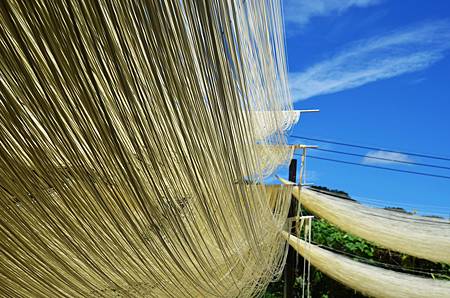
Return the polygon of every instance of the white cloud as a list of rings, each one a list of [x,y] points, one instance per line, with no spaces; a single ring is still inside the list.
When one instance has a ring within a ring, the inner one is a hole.
[[[327,60],[318,63],[302,72],[290,73],[289,78],[293,100],[303,100],[314,96],[338,92],[344,90],[357,87],[372,82],[424,69],[444,57],[444,52],[450,48],[450,24],[446,21],[423,24],[415,27],[393,32],[382,36],[355,42],[345,48]]]
[[[311,18],[319,16],[325,16],[333,14],[340,14],[352,7],[366,7],[371,5],[378,4],[381,0],[285,0],[285,18],[287,22],[294,23],[300,27],[304,26],[309,22]]]
[[[396,164],[398,163],[393,160],[396,160],[402,162],[412,162],[408,155],[403,154],[399,153],[382,151],[372,151],[368,153],[367,153],[365,157],[363,158],[362,162],[366,164]],[[370,158],[370,157],[374,157],[375,158]]]

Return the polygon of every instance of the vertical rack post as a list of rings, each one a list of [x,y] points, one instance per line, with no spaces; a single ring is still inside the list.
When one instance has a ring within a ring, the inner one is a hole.
[[[286,263],[284,271],[284,298],[294,298],[294,287],[296,275],[296,252],[289,246],[288,253]],[[297,159],[292,159],[289,168],[289,181],[296,183],[297,163]],[[297,201],[295,198],[291,198],[291,201],[289,210],[288,217],[292,217],[296,216],[297,206]]]
[[[302,149],[301,163],[300,167],[299,182],[300,189],[302,188],[305,182],[305,175],[306,167],[305,169],[306,155],[307,149],[312,147],[306,146],[305,145]],[[307,279],[305,276],[307,272],[306,263],[304,257],[297,253],[296,258],[296,269],[298,269],[298,265],[300,264],[303,268],[302,273],[302,297],[305,297],[305,282]],[[307,288],[307,296],[308,298],[310,294],[309,291],[309,285]],[[300,211],[301,206],[297,206],[297,213],[301,212]],[[300,237],[300,231],[296,230],[297,237]],[[305,235],[305,240],[307,239],[307,235]],[[308,282],[309,284],[309,276],[308,278]],[[298,201],[297,204],[299,204]]]
[[[305,177],[304,178],[305,170],[305,165],[306,153],[307,147],[303,147],[302,150],[301,162],[300,169],[299,178],[299,182],[300,188],[303,185]]]

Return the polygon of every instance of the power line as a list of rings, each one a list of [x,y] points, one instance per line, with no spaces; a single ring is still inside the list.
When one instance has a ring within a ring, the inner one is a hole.
[[[396,169],[392,168],[379,166],[362,164],[353,162],[345,161],[333,159],[320,157],[316,156],[308,155],[309,158],[334,162],[339,163],[354,165],[355,165],[363,167],[373,168],[392,171],[397,172],[413,174],[432,177],[439,178],[450,179],[450,176],[439,175],[428,173],[419,172],[413,171]],[[300,154],[296,153],[294,154],[300,156]]]
[[[320,142],[351,147],[365,149],[371,150],[375,150],[389,152],[403,154],[413,156],[421,157],[440,160],[450,161],[450,158],[431,155],[414,153],[402,151],[393,150],[381,148],[367,146],[352,144],[321,139],[305,137],[292,135],[290,137],[294,138],[307,140]]]
[[[308,187],[311,189],[318,192],[321,192],[328,195],[348,200],[349,198],[361,203],[368,203],[372,205],[376,205],[382,207],[396,206],[403,207],[411,209],[411,208],[420,209],[423,207],[432,208],[433,212],[436,211],[440,211],[444,210],[446,211],[450,211],[450,208],[439,205],[417,204],[412,204],[395,201],[375,199],[362,196],[358,195],[345,196],[335,193],[328,191],[321,190],[314,187]],[[448,212],[444,212],[439,214],[448,215]]]
[[[324,194],[330,197],[334,197],[348,201],[353,201],[361,205],[364,205],[362,201],[355,199],[359,199],[357,197],[343,196],[339,194],[328,191],[323,190],[312,187],[307,188],[309,189],[316,192]],[[447,225],[450,224],[450,222],[447,222],[445,218],[441,218],[446,222],[438,222],[438,223],[434,220],[426,218],[421,217],[423,218],[410,218],[408,219],[411,220],[418,222],[424,222],[441,225],[443,224]],[[404,220],[400,217],[399,217],[395,219],[391,218],[389,219],[406,222],[409,222]],[[386,218],[385,216],[378,214],[373,214],[371,215],[376,216],[382,218]],[[383,208],[381,209],[388,210],[389,206],[379,206]],[[414,215],[412,214],[403,214],[406,215]],[[398,213],[398,215],[402,215],[402,213]]]
[[[406,164],[435,168],[444,169],[450,170],[450,167],[436,165],[430,164],[420,163],[414,162],[395,159],[378,157],[374,156],[359,154],[340,151],[327,149],[317,148],[310,148],[312,149],[321,151],[334,153],[346,155],[355,156],[373,159],[379,160],[388,161]]]
[[[396,201],[384,200],[371,198],[363,196],[357,195],[353,195],[353,198],[355,198],[362,202],[370,202],[378,204],[388,204],[386,203],[393,204],[399,204],[410,207],[411,208],[432,207],[433,207],[437,210],[446,210],[450,211],[450,208],[442,205],[438,205],[420,204],[414,204],[404,203]]]
[[[433,274],[447,277],[447,270],[433,269],[428,269],[430,270],[420,268],[416,269],[409,267],[404,267],[379,261],[347,252],[342,250],[339,250],[323,244],[318,243],[314,241],[310,242],[322,248],[328,249],[328,250],[355,258],[368,264],[374,265],[375,264],[387,268],[397,269],[403,271],[407,271],[415,273],[426,274],[430,275]]]
[[[415,214],[402,213],[387,209],[387,206],[383,206],[384,207],[376,209],[382,209],[389,211],[396,212],[397,218],[387,217],[385,215],[373,213],[371,215],[376,217],[405,222],[415,221],[416,222],[424,222],[441,226],[442,225],[450,225],[450,223],[443,216],[439,222],[430,218],[425,218],[425,216],[417,217],[416,218],[410,217]],[[355,198],[342,196],[338,194],[334,194],[327,191],[321,190],[313,187],[309,187],[310,190],[327,195],[329,197],[333,197],[337,198],[341,200],[349,201],[349,200],[362,206],[364,206],[363,202],[353,199]],[[403,217],[406,215],[408,217]]]

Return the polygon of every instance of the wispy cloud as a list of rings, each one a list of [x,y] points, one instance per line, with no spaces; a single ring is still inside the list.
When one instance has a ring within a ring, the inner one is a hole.
[[[397,164],[397,162],[395,161],[406,162],[412,162],[408,155],[403,154],[399,153],[382,151],[372,151],[368,153],[367,153],[365,157],[363,158],[362,162],[366,164]]]
[[[419,84],[427,80],[426,78],[422,77],[418,78],[417,78],[410,81],[409,84]]]
[[[361,86],[368,83],[397,76],[403,74],[418,71],[426,68],[444,57],[445,52],[450,48],[450,25],[448,21],[441,21],[423,24],[376,37],[355,42],[348,46],[327,60],[318,63],[302,72],[290,73],[289,77],[291,89],[294,100],[303,100],[314,96],[338,92],[344,90]]]
[[[313,17],[324,16],[335,14],[340,14],[352,7],[366,7],[371,5],[378,4],[381,0],[285,0],[285,18],[287,22],[293,23],[301,27],[305,26]]]

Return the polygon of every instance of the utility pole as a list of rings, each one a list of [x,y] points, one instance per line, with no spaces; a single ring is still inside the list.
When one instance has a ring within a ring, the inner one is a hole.
[[[285,266],[284,273],[284,298],[294,298],[294,287],[296,276],[296,260],[297,254],[295,250],[288,246],[288,253]],[[297,159],[292,159],[289,166],[289,181],[296,183],[297,163]],[[298,205],[297,200],[292,196],[288,216],[287,218],[296,216]],[[292,233],[293,229],[289,232]]]

